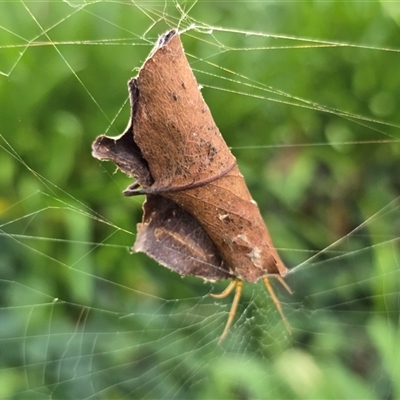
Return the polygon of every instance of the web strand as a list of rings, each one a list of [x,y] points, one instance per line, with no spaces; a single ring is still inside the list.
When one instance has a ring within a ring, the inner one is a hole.
[[[264,398],[302,398],[306,392],[322,399],[329,389],[332,396],[391,398],[399,391],[397,369],[400,278],[400,203],[399,188],[400,120],[397,112],[399,48],[395,35],[399,19],[395,7],[387,2],[261,3],[97,1],[20,1],[5,3],[0,20],[0,91],[3,121],[0,131],[0,337],[1,349],[0,398],[26,397],[55,398]],[[111,166],[97,162],[90,156],[90,144],[98,134],[122,132],[129,115],[125,82],[135,74],[160,34],[171,28],[178,28],[192,67],[219,128],[234,153],[283,259],[289,268],[286,289],[274,284],[275,294],[268,295],[262,282],[240,286],[231,308],[231,298],[213,299],[209,294],[222,292],[228,282],[213,283],[175,274],[131,250],[140,220],[142,198],[126,199],[121,192],[132,182]],[[292,333],[290,338],[274,304],[281,304]],[[223,346],[217,345],[223,331]]]

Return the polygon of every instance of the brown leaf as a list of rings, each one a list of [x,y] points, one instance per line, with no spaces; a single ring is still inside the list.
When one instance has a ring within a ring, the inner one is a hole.
[[[124,172],[137,180],[124,193],[128,195],[147,194],[147,200],[144,206],[143,222],[138,225],[138,236],[133,250],[145,252],[165,266],[183,275],[195,275],[207,280],[231,278],[253,282],[272,274],[284,276],[287,270],[274,247],[257,205],[251,196],[234,158],[214,122],[211,113],[202,96],[195,78],[186,58],[178,33],[174,29],[161,37],[155,48],[140,70],[139,75],[128,82],[131,106],[131,118],[127,129],[121,136],[114,138],[100,135],[93,144],[93,156],[102,160],[111,160]]]
[[[149,195],[144,205],[143,223],[138,224],[138,237],[133,248],[134,251],[146,253],[163,265],[176,271],[183,275],[195,275],[207,280],[216,280],[225,279],[230,277],[223,265],[221,257],[214,244],[204,230],[190,214],[170,200],[157,195]]]

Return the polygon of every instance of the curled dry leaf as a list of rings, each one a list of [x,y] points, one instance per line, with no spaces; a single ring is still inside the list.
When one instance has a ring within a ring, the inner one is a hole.
[[[195,78],[187,60],[177,31],[173,30],[159,37],[158,42],[137,76],[128,82],[131,107],[131,117],[125,133],[117,137],[99,136],[92,145],[93,156],[101,160],[110,160],[136,181],[123,193],[128,196],[143,194],[147,195],[142,223],[138,224],[138,234],[133,249],[147,254],[163,265],[183,275],[194,275],[210,281],[232,278],[233,282],[222,294],[214,297],[225,297],[236,286],[236,294],[227,325],[221,338],[225,337],[234,316],[242,287],[242,281],[255,282],[263,278],[282,316],[282,310],[267,280],[268,275],[285,276],[287,270],[274,247],[257,205],[251,196],[234,158],[220,133],[202,96]]]

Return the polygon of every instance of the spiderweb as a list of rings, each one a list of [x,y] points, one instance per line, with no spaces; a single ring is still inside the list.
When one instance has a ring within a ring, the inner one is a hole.
[[[399,338],[400,142],[398,103],[400,98],[399,43],[400,6],[395,2],[259,2],[16,1],[2,3],[0,17],[0,94],[1,98],[0,161],[0,398],[73,398],[395,398],[400,396]],[[132,182],[107,163],[100,163],[91,157],[90,144],[98,134],[118,135],[124,129],[129,115],[126,81],[137,72],[159,34],[178,26],[190,62],[217,123],[232,150],[269,227],[273,240],[291,271],[286,280],[294,292],[291,297],[276,283],[275,287],[293,331],[291,338],[262,284],[246,284],[236,320],[222,346],[217,344],[231,306],[230,299],[216,301],[207,294],[223,290],[227,282],[205,284],[199,279],[176,275],[141,254],[130,254],[140,216],[142,199],[123,198],[121,191]]]

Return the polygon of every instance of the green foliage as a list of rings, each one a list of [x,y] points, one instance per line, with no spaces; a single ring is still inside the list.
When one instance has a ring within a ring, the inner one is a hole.
[[[192,2],[180,2],[181,12],[171,2],[148,8],[140,2],[76,2],[48,1],[3,3],[0,18],[0,97],[1,109],[0,190],[0,398],[80,398],[294,398],[400,398],[399,339],[399,162],[400,88],[398,31],[400,22],[398,5],[381,2],[198,2],[188,14],[201,30],[190,30],[181,37],[204,96],[225,139],[232,148],[285,262],[293,268],[341,238],[340,242],[288,275],[293,297],[278,289],[294,333],[290,339],[262,285],[246,285],[236,322],[223,346],[216,345],[229,311],[229,298],[225,305],[206,296],[209,290],[222,290],[226,282],[210,285],[193,278],[182,279],[144,256],[129,253],[141,215],[141,199],[124,198],[120,192],[132,182],[109,164],[98,162],[90,156],[90,145],[98,134],[118,135],[125,128],[129,114],[126,83],[148,55],[158,35],[176,24]],[[282,35],[278,38],[249,33]]]

